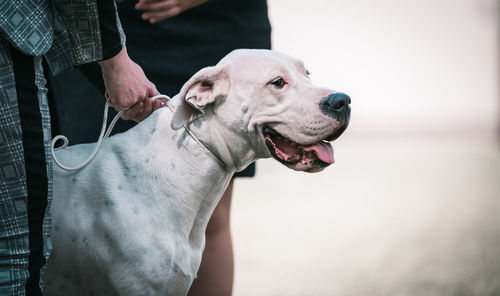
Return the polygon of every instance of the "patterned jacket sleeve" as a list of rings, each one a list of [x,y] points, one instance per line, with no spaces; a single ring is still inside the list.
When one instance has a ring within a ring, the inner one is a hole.
[[[99,22],[100,26],[102,51],[102,60],[108,59],[118,54],[125,44],[125,36],[123,32],[117,12],[116,6],[114,0],[98,0],[97,5],[98,3]]]
[[[52,2],[54,6],[54,41],[52,47],[45,56],[53,73],[57,74],[74,66],[96,61],[110,58],[117,54],[125,45],[125,36],[122,29],[114,1],[112,0],[56,0]]]

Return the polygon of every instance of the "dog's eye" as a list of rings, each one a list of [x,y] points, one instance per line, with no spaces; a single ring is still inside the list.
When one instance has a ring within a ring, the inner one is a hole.
[[[286,83],[282,77],[278,77],[269,82],[269,84],[273,84],[275,87],[275,88],[279,89],[283,88],[283,87]]]
[[[306,70],[306,75],[309,76],[311,74],[309,70]]]

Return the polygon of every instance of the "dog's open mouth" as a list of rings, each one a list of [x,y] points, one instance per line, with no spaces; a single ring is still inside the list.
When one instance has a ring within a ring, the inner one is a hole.
[[[271,128],[266,126],[263,130],[266,144],[273,157],[284,164],[292,168],[297,170],[316,171],[320,170],[334,162],[334,151],[330,143],[323,140],[311,145],[304,145],[296,143],[288,139]]]

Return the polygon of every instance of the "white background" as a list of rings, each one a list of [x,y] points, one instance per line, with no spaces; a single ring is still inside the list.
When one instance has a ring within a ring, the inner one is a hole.
[[[310,1],[269,0],[274,49],[302,59],[310,71],[313,82],[347,93],[352,97],[351,125],[344,135],[334,142],[336,163],[319,174],[296,173],[271,160],[258,161],[257,178],[237,180],[233,200],[232,225],[236,261],[234,295],[500,295],[500,152],[497,126],[499,117],[498,0],[452,0]]]

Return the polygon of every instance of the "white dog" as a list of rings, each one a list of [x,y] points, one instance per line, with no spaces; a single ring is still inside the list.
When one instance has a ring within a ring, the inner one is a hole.
[[[170,102],[168,108],[161,108],[133,129],[105,140],[95,159],[84,168],[76,172],[67,172],[56,168],[54,175],[54,197],[51,205],[53,250],[47,264],[45,295],[185,295],[198,271],[204,246],[205,229],[212,212],[235,171],[239,171],[258,158],[273,157],[294,170],[317,172],[334,162],[330,141],[338,137],[346,128],[350,117],[350,100],[347,95],[313,85],[302,62],[269,50],[238,50],[229,54],[215,66],[202,69],[190,79]],[[90,153],[95,145],[85,144],[58,151],[57,156],[65,164],[80,164]]]

